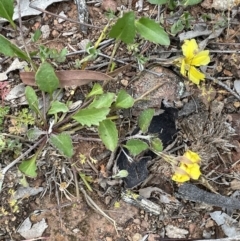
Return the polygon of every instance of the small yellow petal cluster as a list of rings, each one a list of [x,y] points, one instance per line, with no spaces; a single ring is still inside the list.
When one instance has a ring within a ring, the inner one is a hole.
[[[198,154],[189,150],[190,151],[185,152],[183,156],[184,158],[181,162],[179,167],[176,168],[175,173],[172,177],[172,181],[173,180],[177,182],[185,182],[191,179],[197,180],[200,176],[201,175],[199,163],[201,159],[200,158]],[[184,160],[188,159],[187,160],[187,161]]]
[[[203,73],[198,70],[195,66],[199,67],[200,66],[206,65],[210,62],[209,51],[207,50],[203,51],[199,51],[199,49],[195,39],[190,39],[192,40],[185,40],[183,46],[182,44],[182,49],[184,57],[178,60],[178,64],[176,64],[180,67],[180,71],[182,75],[186,77],[194,83],[198,85],[200,82],[200,80],[204,80],[205,76]]]

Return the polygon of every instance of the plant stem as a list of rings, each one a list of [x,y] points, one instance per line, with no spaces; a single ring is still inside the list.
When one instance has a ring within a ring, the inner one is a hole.
[[[120,40],[117,40],[114,46],[114,48],[110,57],[110,61],[107,68],[107,73],[108,73],[111,67],[111,65],[113,61],[113,59],[119,46],[121,42]]]

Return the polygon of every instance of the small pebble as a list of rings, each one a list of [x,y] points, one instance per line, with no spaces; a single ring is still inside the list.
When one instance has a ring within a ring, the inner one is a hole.
[[[121,82],[122,85],[126,87],[127,85],[128,87],[128,80],[124,79],[122,79]]]
[[[42,39],[48,39],[50,34],[50,29],[49,25],[43,25],[41,28],[42,35]]]
[[[117,10],[117,2],[113,0],[103,0],[101,6],[101,8],[105,11],[111,11],[115,13]]]
[[[140,241],[142,239],[142,235],[138,233],[135,233],[132,237],[132,241]]]
[[[133,221],[134,223],[139,225],[141,223],[140,219],[134,219]]]
[[[51,33],[54,38],[56,38],[59,34],[60,33],[56,30],[53,30],[52,33]]]
[[[214,227],[215,226],[215,222],[211,219],[207,220],[207,221],[205,225],[206,228]]]

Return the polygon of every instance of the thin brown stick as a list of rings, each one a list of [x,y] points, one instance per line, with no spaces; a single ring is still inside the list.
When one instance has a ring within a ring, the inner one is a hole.
[[[30,7],[44,13],[49,14],[57,18],[63,19],[74,23],[78,23],[78,24],[94,28],[101,29],[101,27],[94,26],[90,24],[80,22],[66,17],[58,15],[43,9],[39,8],[35,6],[32,6],[32,3],[30,3],[29,6]]]

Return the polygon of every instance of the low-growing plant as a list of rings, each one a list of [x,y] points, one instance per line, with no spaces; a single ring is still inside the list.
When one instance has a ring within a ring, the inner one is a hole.
[[[121,138],[115,121],[113,120],[120,118],[120,110],[131,108],[139,98],[135,100],[123,89],[116,93],[105,91],[99,83],[95,83],[92,89],[86,96],[84,103],[71,113],[70,110],[70,103],[58,100],[58,96],[61,91],[59,80],[52,65],[47,61],[50,59],[59,63],[64,62],[66,57],[66,48],[59,52],[41,45],[39,49],[36,53],[39,55],[41,62],[39,66],[31,59],[32,54],[24,51],[19,48],[2,35],[0,33],[0,53],[10,57],[18,57],[29,62],[35,72],[35,77],[37,88],[43,92],[43,107],[40,109],[40,101],[35,89],[29,86],[25,87],[25,94],[28,105],[28,108],[21,111],[16,118],[11,117],[12,127],[12,133],[22,135],[23,129],[29,141],[37,142],[36,148],[33,152],[34,154],[21,162],[19,169],[26,175],[33,178],[37,176],[37,158],[47,145],[51,145],[67,158],[71,158],[74,153],[71,135],[84,128],[94,127],[107,149],[113,152],[120,146],[123,151],[127,149],[132,156],[138,156],[142,151],[150,150],[156,154],[161,156],[163,148],[161,140],[154,134],[148,134],[148,128],[154,115],[154,109],[143,110],[138,119],[139,132],[129,137]],[[135,52],[140,69],[142,69],[146,59],[138,51],[134,41],[139,35],[141,39],[148,40],[155,44],[168,45],[171,43],[168,35],[160,24],[146,17],[136,18],[134,12],[130,12],[124,13],[122,17],[118,19],[108,32],[111,21],[107,24],[97,42],[93,45],[89,44],[87,47],[88,56],[83,59],[76,62],[77,68],[83,63],[92,60],[98,56],[99,50],[97,49],[102,39],[108,36],[116,39],[116,43],[112,53],[113,57],[121,41],[128,45],[131,50]],[[198,66],[203,64],[197,61],[198,54],[196,53],[197,47],[196,42],[192,41],[189,44],[185,43],[183,51],[185,56],[178,60],[178,64],[181,68],[181,72],[184,76],[188,76],[193,82],[198,84],[203,78],[203,74],[196,70],[194,66]],[[0,16],[8,19],[14,28],[15,26],[14,22],[10,20],[13,13],[13,1],[2,0],[4,7],[4,11],[0,10]],[[200,0],[184,0],[180,3],[186,6],[198,3]],[[82,172],[80,176],[90,191],[89,180]],[[164,1],[158,0],[150,3],[159,4],[165,4],[174,5],[172,1]],[[188,163],[184,170],[190,178],[193,172],[190,169],[191,165]],[[38,30],[32,37],[32,41],[37,41],[41,34]],[[114,178],[125,177],[129,173],[122,171]],[[0,140],[0,145],[2,149],[6,148],[6,143],[4,139]],[[190,48],[191,56],[185,54],[185,48]],[[195,63],[191,62],[190,57],[195,57]],[[131,157],[126,153],[127,158],[131,161]],[[204,51],[204,57],[209,58]],[[182,163],[178,168],[183,169]],[[183,180],[179,176],[176,180]],[[197,171],[196,167],[193,171]]]

